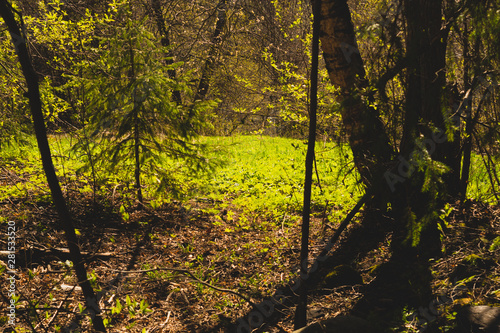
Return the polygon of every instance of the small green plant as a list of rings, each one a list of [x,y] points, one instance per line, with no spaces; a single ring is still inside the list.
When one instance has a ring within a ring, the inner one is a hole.
[[[119,299],[116,299],[115,305],[112,307],[111,312],[113,314],[120,314],[123,308],[123,307]]]
[[[111,323],[112,319],[110,318],[104,318],[103,321],[105,327],[108,328],[106,327],[111,327]]]
[[[420,330],[417,324],[418,319],[416,315],[415,316],[415,311],[406,307],[402,310],[402,317],[404,329],[405,330],[401,332],[410,333],[416,333],[420,332]]]
[[[194,251],[194,247],[189,243],[185,244],[179,244],[179,246],[184,254],[186,254],[190,253]]]
[[[136,315],[136,308],[138,304],[138,302],[134,301],[128,294],[126,297],[126,303],[127,309],[131,318],[134,318]]]
[[[94,270],[92,272],[88,273],[88,280],[89,280],[91,284],[94,289],[95,290],[99,290],[97,283],[98,282],[98,278]]]
[[[126,297],[126,307],[128,311],[130,317],[133,318],[137,316],[138,314],[143,315],[153,311],[153,310],[149,309],[149,305],[147,301],[145,300],[137,301],[132,298],[128,295]],[[121,307],[120,310],[121,312]]]
[[[143,300],[140,301],[139,308],[139,313],[143,315],[153,311],[154,310],[149,309],[149,305],[147,301],[143,299]]]
[[[484,259],[480,256],[476,254],[471,254],[469,255],[463,259],[464,262],[469,264],[473,266],[476,266],[480,264]]]
[[[444,208],[440,211],[439,217],[445,227],[448,227],[448,223],[446,219],[447,219],[450,214],[452,213],[453,209],[453,207],[448,203],[446,203]]]
[[[119,209],[120,215],[121,213],[122,218],[124,221],[128,221],[130,217],[128,213],[127,213],[125,208],[124,205],[121,205]]]
[[[492,242],[492,243],[489,248],[489,251],[493,252],[497,250],[499,247],[500,249],[500,236],[496,237]]]

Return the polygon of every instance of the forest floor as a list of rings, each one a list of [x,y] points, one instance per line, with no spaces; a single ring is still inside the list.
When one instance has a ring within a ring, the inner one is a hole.
[[[245,331],[233,325],[253,312],[249,300],[258,303],[293,281],[298,267],[300,224],[285,224],[257,214],[254,219],[244,226],[235,225],[238,208],[233,206],[228,215],[227,204],[222,207],[218,201],[200,199],[181,204],[173,202],[156,208],[120,210],[121,197],[98,197],[95,205],[92,196],[66,191],[85,255],[90,279],[99,296],[109,332],[208,332]],[[70,329],[71,332],[91,332],[89,317],[83,310],[83,297],[74,279],[61,226],[49,198],[45,196],[1,201],[0,206],[1,226],[6,232],[7,221],[15,221],[17,230],[16,289],[18,295],[16,332],[61,332],[76,321],[81,329]],[[437,298],[426,307],[405,309],[394,321],[394,332],[420,332],[428,325],[445,332],[452,328],[457,311],[465,305],[474,304],[500,305],[500,207],[470,201],[449,205],[441,216],[448,226],[443,233],[443,256],[432,261],[432,289]],[[364,287],[374,279],[381,264],[389,260],[390,234],[377,247],[356,259],[352,267],[362,279],[353,278],[330,288],[326,283],[317,285],[309,300],[311,322],[347,313],[363,295]],[[312,219],[311,257],[316,257],[336,228],[317,216]],[[294,307],[277,309],[279,314],[272,323],[260,327],[259,332],[292,332]],[[7,255],[2,255],[1,308],[6,309],[8,283],[6,267]],[[352,223],[341,240],[340,245],[359,224],[359,218]],[[0,326],[4,332],[9,332],[6,315],[1,313]],[[6,239],[0,241],[1,250],[7,249]]]

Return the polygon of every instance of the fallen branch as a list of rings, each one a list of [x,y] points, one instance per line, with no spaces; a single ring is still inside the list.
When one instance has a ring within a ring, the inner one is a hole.
[[[230,289],[220,288],[210,284],[200,279],[193,275],[193,273],[186,269],[170,268],[155,267],[155,268],[144,270],[126,270],[108,269],[115,272],[126,273],[145,273],[157,271],[171,271],[181,273],[187,275],[193,279],[194,281],[213,289],[218,291],[232,294],[241,298],[248,302],[252,307],[256,308],[256,304],[252,302],[249,298],[237,292]]]

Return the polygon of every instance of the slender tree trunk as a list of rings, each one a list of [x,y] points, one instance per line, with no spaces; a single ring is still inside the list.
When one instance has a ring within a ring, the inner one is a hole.
[[[223,40],[222,33],[227,21],[227,7],[226,0],[220,0],[216,7],[217,17],[215,29],[211,39],[211,45],[208,53],[207,58],[201,71],[201,76],[192,102],[189,108],[187,117],[184,121],[182,128],[182,134],[186,137],[191,129],[192,128],[191,121],[195,113],[196,101],[202,101],[205,99],[209,89],[209,84],[214,72],[217,55]]]
[[[133,98],[134,108],[133,112],[134,122],[133,132],[134,138],[134,150],[135,166],[134,170],[135,184],[137,196],[137,199],[139,203],[139,208],[143,208],[143,198],[141,186],[141,174],[140,151],[140,127],[139,110],[140,110],[142,101],[139,101],[139,96],[134,88],[133,94]],[[129,49],[131,69],[130,70],[130,79],[132,84],[136,81],[134,48],[131,40]]]
[[[161,45],[166,48],[168,48],[171,46],[168,29],[166,28],[165,21],[163,14],[160,0],[151,0],[151,6],[153,10],[153,15],[156,22],[157,28],[161,36]],[[178,105],[182,105],[182,98],[181,94],[179,90],[174,90],[172,93],[173,99]],[[172,65],[174,62],[172,53],[169,50],[165,57],[165,63],[168,65]],[[175,69],[169,69],[168,72],[169,78],[175,81],[177,78],[177,74]]]
[[[209,83],[212,77],[215,66],[216,58],[223,40],[222,33],[226,24],[227,18],[227,7],[226,0],[220,0],[216,8],[217,13],[217,17],[215,29],[211,39],[211,44],[209,52],[201,73],[201,77],[198,86],[194,99],[194,101],[199,100],[203,100],[206,96],[208,92],[209,87]]]
[[[73,222],[65,201],[53,164],[43,116],[37,75],[33,67],[31,59],[24,38],[21,33],[13,14],[12,8],[6,0],[0,0],[0,13],[4,20],[7,26],[13,41],[27,84],[29,102],[35,130],[36,137],[41,156],[43,167],[51,193],[53,201],[65,231],[65,236],[73,263],[78,282],[82,289],[87,307],[90,312],[94,329],[99,332],[106,332],[105,328],[96,296],[88,279],[86,270],[80,250]]]
[[[462,201],[466,199],[469,178],[473,140],[473,131],[475,123],[474,118],[478,117],[479,113],[473,118],[472,115],[472,82],[469,73],[471,70],[472,56],[469,52],[468,30],[466,22],[464,22],[463,50],[464,68],[464,75],[463,79],[464,83],[464,90],[466,91],[466,95],[464,98],[464,104],[462,108],[465,109],[465,138],[463,146],[463,151],[462,172],[460,182],[460,192]],[[479,37],[476,37],[473,54],[475,54],[477,58],[480,54],[479,49],[480,42]],[[476,112],[480,112],[478,108]]]
[[[308,147],[306,157],[303,208],[303,218],[301,232],[300,275],[301,281],[299,291],[299,301],[296,309],[295,316],[294,329],[298,329],[307,325],[307,296],[308,293],[306,281],[302,278],[307,275],[308,269],[308,247],[310,223],[311,203],[312,186],[313,164],[314,160],[317,122],[317,108],[318,100],[317,96],[318,78],[319,39],[320,25],[320,20],[319,16],[321,4],[319,0],[312,1],[312,4],[314,17],[313,28],[312,51],[311,68],[310,87],[309,128]]]
[[[141,185],[141,175],[140,152],[140,136],[139,121],[138,110],[135,111],[134,118],[134,144],[135,166],[135,170],[134,174],[137,194],[137,198],[141,209],[143,206],[143,197]]]

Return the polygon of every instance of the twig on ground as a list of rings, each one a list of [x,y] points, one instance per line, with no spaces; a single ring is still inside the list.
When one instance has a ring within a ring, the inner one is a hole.
[[[230,289],[220,288],[212,285],[200,279],[193,275],[193,273],[186,269],[170,268],[155,267],[155,268],[144,270],[125,270],[109,269],[112,271],[123,273],[145,273],[157,271],[169,271],[178,272],[187,275],[196,282],[218,291],[232,294],[237,296],[243,299],[247,302],[253,307],[256,308],[256,304],[252,302],[249,298],[237,292]]]

